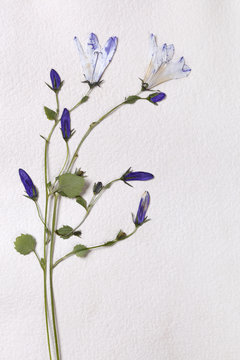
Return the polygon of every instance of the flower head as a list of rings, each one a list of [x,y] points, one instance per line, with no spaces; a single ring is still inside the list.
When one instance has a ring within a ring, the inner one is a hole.
[[[149,206],[150,200],[150,195],[148,191],[145,191],[141,198],[139,205],[137,214],[135,219],[134,222],[136,226],[140,226],[141,225],[147,220],[146,215]]]
[[[66,141],[71,137],[70,117],[70,114],[68,110],[69,109],[64,108],[61,118],[61,129],[63,137]]]
[[[127,181],[146,181],[154,178],[154,175],[150,173],[146,172],[139,171],[135,172],[129,170],[122,176],[122,180],[126,182]]]
[[[61,79],[58,73],[53,69],[51,69],[50,74],[51,81],[53,90],[59,90],[61,86]]]
[[[103,74],[105,70],[109,64],[116,50],[117,44],[117,37],[110,37],[102,49],[99,43],[97,36],[93,33],[91,33],[88,40],[86,51],[84,52],[80,42],[76,36],[74,38],[80,57],[80,60],[85,78],[90,87],[91,88],[97,85],[100,85],[100,81]]]
[[[22,182],[29,197],[34,200],[37,198],[38,194],[36,188],[33,183],[31,178],[30,177],[23,169],[19,169],[19,175]]]
[[[155,34],[151,34],[150,39],[151,48],[150,59],[150,63],[144,78],[142,86],[143,90],[149,90],[155,87],[160,84],[173,79],[177,79],[181,78],[186,77],[190,74],[191,70],[185,63],[184,57],[182,57],[176,62],[172,62],[172,57],[173,59],[175,49],[173,44],[167,45],[166,43],[161,46],[157,45]]]

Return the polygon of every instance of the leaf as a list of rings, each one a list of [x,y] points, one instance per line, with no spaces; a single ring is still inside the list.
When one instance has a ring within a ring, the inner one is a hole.
[[[17,237],[15,243],[14,243],[16,251],[23,255],[26,255],[34,251],[35,251],[36,243],[36,241],[33,236],[32,236],[28,234],[21,234],[21,236]]]
[[[74,198],[79,197],[82,190],[84,186],[85,181],[83,177],[78,176],[74,174],[67,173],[62,175],[58,177],[59,185],[58,191],[61,195],[65,196],[69,198]]]
[[[80,230],[78,231],[73,232],[73,235],[79,237],[81,237],[82,232]]]
[[[90,96],[85,96],[81,99],[80,104],[82,104],[88,101],[89,97]]]
[[[69,237],[73,236],[73,228],[67,225],[65,225],[60,228],[61,229],[56,230],[56,234],[60,236],[61,238],[66,239],[71,238]]]
[[[61,238],[66,239],[67,239],[74,235],[74,236],[81,237],[82,232],[80,231],[73,231],[73,228],[71,226],[65,225],[60,228],[61,229],[56,230],[56,234],[60,236]]]
[[[112,246],[116,244],[118,242],[115,240],[111,240],[113,241],[109,241],[103,244],[105,246]]]
[[[142,99],[138,96],[134,95],[132,96],[128,96],[130,97],[126,98],[125,103],[128,104],[133,104],[140,99]]]
[[[87,255],[90,251],[91,250],[88,250],[86,246],[79,244],[75,246],[73,250],[73,252],[74,252],[76,256],[81,257],[86,257]]]
[[[54,111],[45,106],[44,105],[44,110],[46,115],[49,120],[56,120],[57,118],[57,113]]]
[[[87,203],[85,199],[81,196],[79,196],[76,198],[76,202],[82,206],[87,210]]]

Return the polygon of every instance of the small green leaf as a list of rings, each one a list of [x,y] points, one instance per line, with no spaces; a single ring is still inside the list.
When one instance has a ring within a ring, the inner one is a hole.
[[[82,232],[80,230],[78,231],[74,231],[73,234],[74,236],[81,237]]]
[[[35,251],[36,243],[36,241],[33,236],[32,236],[28,234],[21,234],[21,236],[17,237],[15,243],[14,243],[16,251],[23,255],[26,255],[34,251]]]
[[[87,248],[86,246],[79,244],[75,246],[73,250],[73,252],[74,252],[76,256],[81,257],[86,257],[89,252],[90,252]]]
[[[62,175],[58,177],[59,185],[58,192],[62,195],[67,197],[70,198],[74,198],[79,197],[82,190],[84,186],[85,181],[83,177],[78,176],[74,174],[67,173]]]
[[[76,202],[82,206],[87,210],[87,203],[85,199],[81,196],[79,196],[76,198]]]
[[[109,241],[103,244],[105,246],[112,246],[116,244],[118,242],[115,240],[111,241]]]
[[[126,98],[125,103],[128,104],[133,104],[140,99],[142,99],[138,96],[134,95],[132,96],[128,96],[130,97]]]
[[[56,120],[57,118],[57,113],[54,111],[45,106],[44,105],[44,110],[46,115],[49,120]]]
[[[69,237],[73,236],[73,228],[67,225],[65,225],[60,228],[61,229],[56,230],[56,234],[60,236],[61,238],[66,239],[71,238]]]
[[[82,104],[88,101],[89,97],[90,96],[85,96],[81,99],[80,104]]]

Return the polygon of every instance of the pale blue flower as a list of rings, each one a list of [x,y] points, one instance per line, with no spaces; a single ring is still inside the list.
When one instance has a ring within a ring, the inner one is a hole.
[[[85,78],[90,87],[101,84],[100,83],[101,78],[105,70],[109,64],[116,50],[118,38],[116,37],[110,37],[102,49],[99,43],[97,36],[93,33],[91,33],[88,40],[88,41],[85,53],[82,46],[77,37],[73,37],[75,42],[80,56],[80,60]]]
[[[151,50],[150,55],[150,63],[144,78],[143,81],[143,90],[149,90],[159,85],[160,84],[173,79],[177,79],[181,78],[186,77],[190,74],[191,70],[189,66],[185,64],[184,57],[181,57],[177,62],[173,62],[172,59],[173,58],[175,49],[173,44],[167,45],[166,43],[161,46],[157,45],[155,34],[151,34],[150,39],[150,46]]]

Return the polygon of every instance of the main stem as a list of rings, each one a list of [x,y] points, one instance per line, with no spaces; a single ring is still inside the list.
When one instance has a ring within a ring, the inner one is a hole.
[[[48,148],[51,137],[55,129],[59,122],[59,120],[56,120],[45,142],[44,161],[44,168],[45,190],[45,201],[44,232],[44,299],[45,317],[46,327],[49,356],[50,360],[52,360],[49,329],[48,318],[48,311],[47,290],[47,238],[48,234],[47,230],[48,208],[49,199],[48,186],[47,187],[48,181],[48,167],[47,162],[48,152]],[[59,103],[58,94],[56,94],[57,110],[57,116],[59,113]]]
[[[56,325],[55,310],[54,298],[53,283],[53,262],[54,242],[54,235],[55,231],[56,215],[57,205],[58,195],[54,195],[54,206],[53,210],[52,227],[51,241],[50,254],[50,268],[49,273],[50,287],[51,305],[52,313],[52,317],[53,327],[54,331],[55,345],[57,360],[61,359],[60,358],[59,353],[58,338]]]

